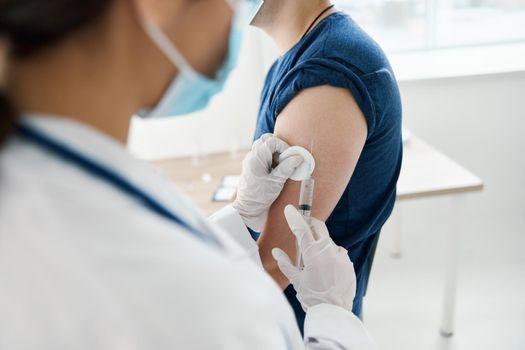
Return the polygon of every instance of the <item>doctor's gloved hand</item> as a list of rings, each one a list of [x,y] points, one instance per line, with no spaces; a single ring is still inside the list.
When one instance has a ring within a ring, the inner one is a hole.
[[[267,219],[269,208],[277,198],[281,192],[286,182],[300,164],[304,161],[302,157],[297,155],[291,156],[281,161],[276,167],[272,169],[273,156],[275,152],[279,154],[289,148],[289,145],[272,134],[265,134],[253,144],[251,152],[247,155],[243,161],[242,171],[235,200],[233,206],[241,216],[245,224],[253,230],[259,232],[263,229]]]
[[[297,297],[305,311],[310,307],[324,303],[339,306],[351,312],[356,290],[356,280],[354,268],[345,249],[336,245],[330,237],[326,225],[313,217],[309,226],[300,213],[292,205],[288,205],[285,209],[285,216],[290,228],[298,241],[304,264],[304,268],[297,268],[292,262],[287,254],[279,248],[273,248],[272,254],[282,272],[294,287],[297,293]]]

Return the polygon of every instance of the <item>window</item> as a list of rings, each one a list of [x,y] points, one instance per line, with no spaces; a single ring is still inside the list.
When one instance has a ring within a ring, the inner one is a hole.
[[[401,51],[450,47],[511,42],[525,40],[525,0],[335,0],[336,4],[344,10],[388,51]]]

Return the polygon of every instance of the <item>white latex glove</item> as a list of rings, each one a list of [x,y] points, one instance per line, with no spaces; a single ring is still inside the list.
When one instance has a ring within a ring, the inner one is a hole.
[[[233,205],[247,226],[260,233],[266,222],[269,209],[272,204],[277,198],[281,192],[285,183],[296,169],[304,161],[301,156],[291,156],[281,161],[279,165],[272,169],[273,153],[282,153],[290,146],[272,134],[265,134],[253,144],[251,152],[247,155],[243,161],[242,171],[238,186],[236,198]]]
[[[321,221],[311,217],[310,227],[294,206],[288,205],[285,209],[284,213],[289,226],[298,241],[304,264],[302,270],[296,267],[285,252],[278,248],[272,249],[272,254],[282,272],[294,287],[297,293],[297,297],[305,311],[310,307],[320,304],[330,304],[345,308],[346,310],[351,311],[356,288],[356,279],[353,265],[348,256],[346,249],[336,245],[330,237],[326,225]]]

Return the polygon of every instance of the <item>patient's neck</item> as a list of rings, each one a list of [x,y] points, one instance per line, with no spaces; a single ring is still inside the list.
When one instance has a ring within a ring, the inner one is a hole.
[[[316,17],[324,10],[331,5],[331,0],[323,0],[321,1],[285,1],[276,16],[268,25],[263,28],[272,38],[279,48],[281,54],[285,53],[293,47],[303,36]],[[331,8],[320,17],[310,29],[313,29],[317,23],[332,13],[336,12],[335,8]]]

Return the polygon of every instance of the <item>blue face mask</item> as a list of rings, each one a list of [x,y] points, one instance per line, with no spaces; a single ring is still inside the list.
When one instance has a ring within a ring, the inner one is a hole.
[[[222,90],[228,77],[237,64],[242,38],[243,29],[248,23],[256,10],[257,2],[242,0],[234,7],[234,14],[230,32],[228,53],[222,67],[216,75],[214,80],[194,70],[164,33],[157,25],[150,22],[145,22],[144,27],[146,32],[151,39],[178,69],[178,74],[165,92],[157,105],[150,110],[142,111],[139,115],[150,118],[154,117],[177,116],[188,114],[203,109],[208,105],[211,98]]]

